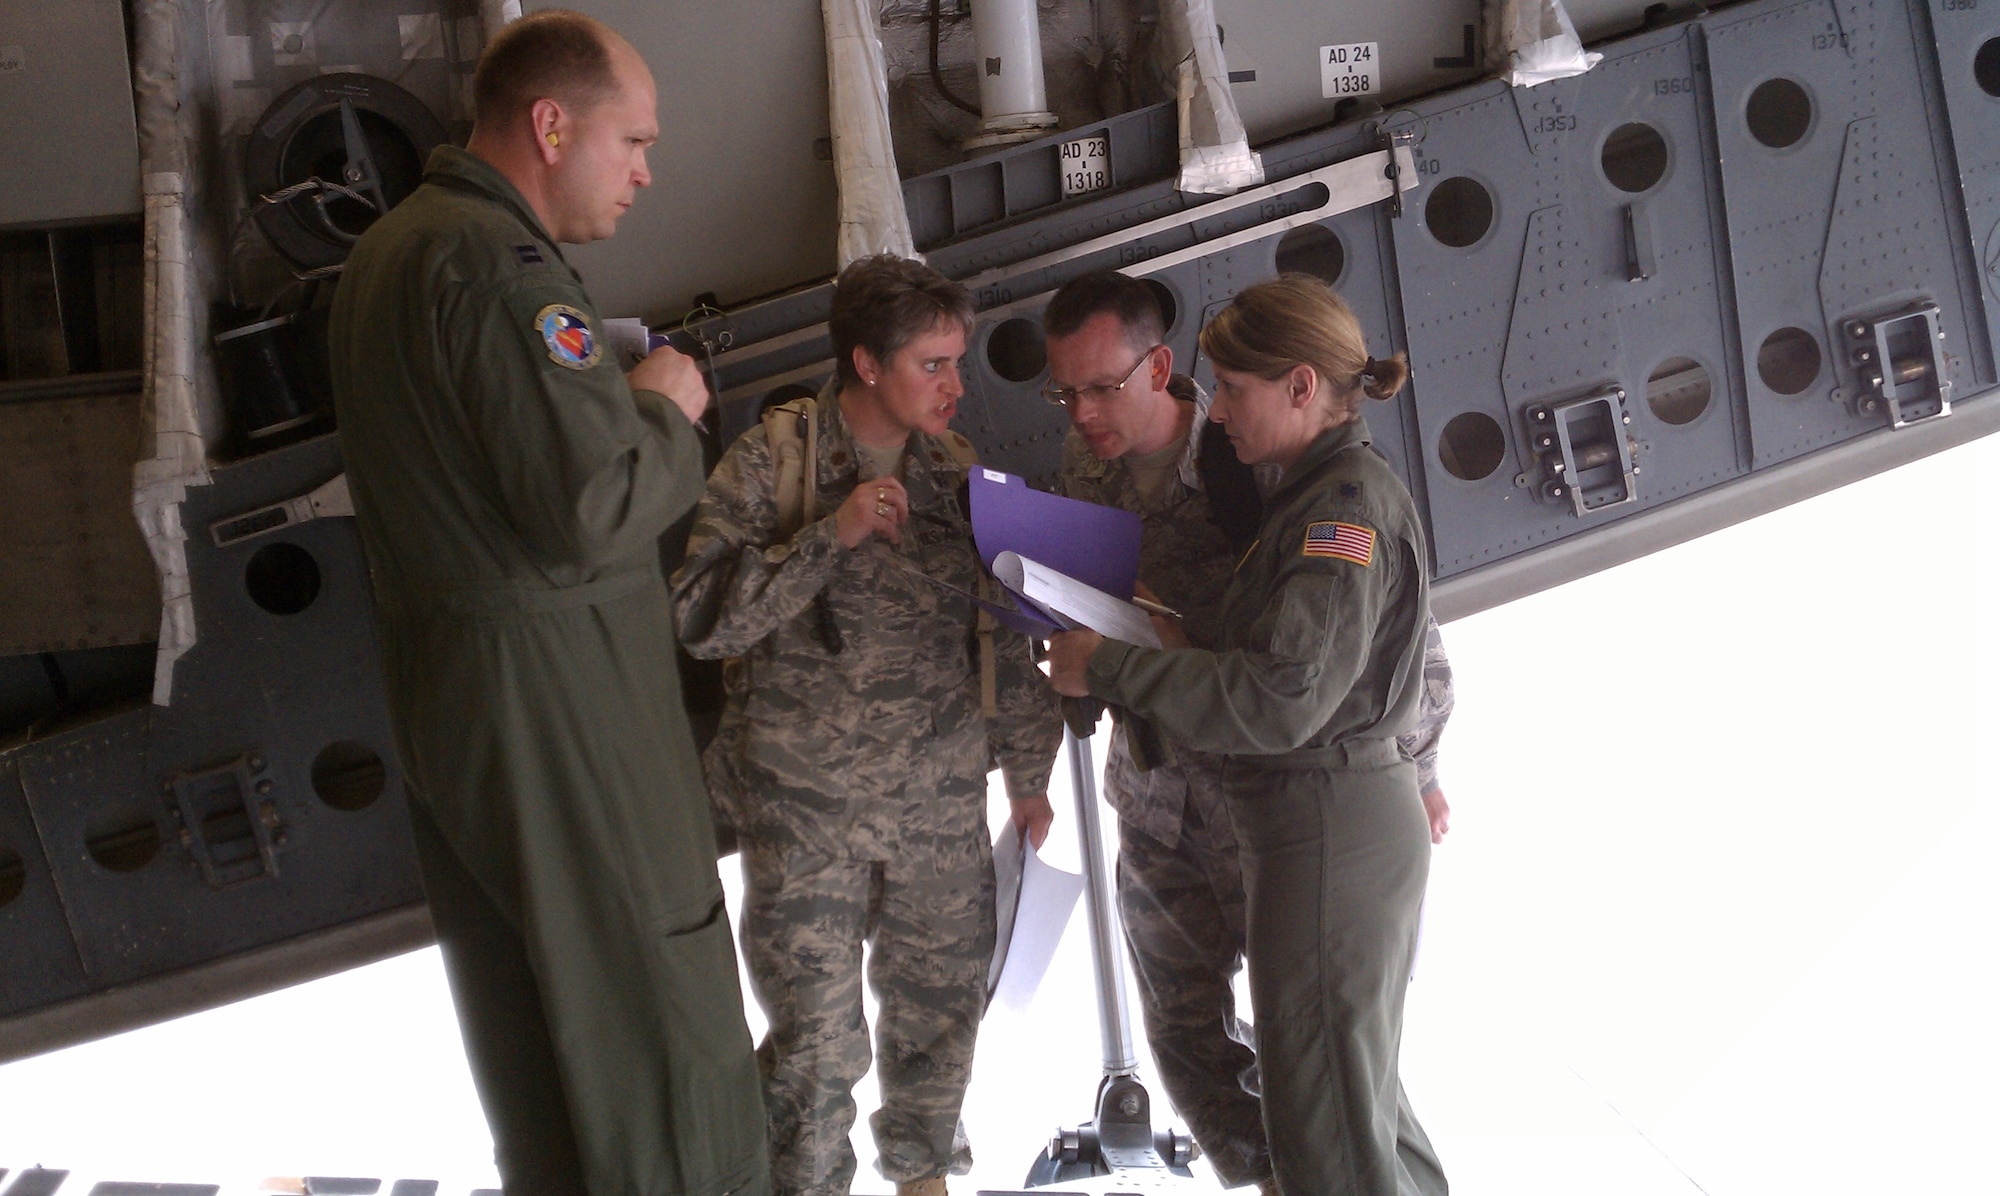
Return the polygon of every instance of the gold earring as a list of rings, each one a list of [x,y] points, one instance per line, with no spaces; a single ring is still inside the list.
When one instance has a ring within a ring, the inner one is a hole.
[[[551,132],[546,135],[546,140],[548,145],[555,147],[559,145],[559,136],[556,132]]]

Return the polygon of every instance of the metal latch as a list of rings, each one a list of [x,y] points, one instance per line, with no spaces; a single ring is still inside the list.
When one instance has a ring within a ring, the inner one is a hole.
[[[1636,500],[1636,445],[1626,430],[1632,421],[1625,407],[1626,391],[1621,387],[1609,386],[1584,397],[1556,403],[1536,403],[1523,411],[1530,445],[1541,466],[1542,478],[1537,494],[1543,501],[1558,503],[1568,500],[1579,517]]]
[[[211,535],[217,547],[225,547],[317,518],[354,516],[354,509],[347,481],[343,472],[307,494],[275,504],[219,519],[210,524]]]
[[[276,853],[286,845],[287,836],[272,795],[275,788],[262,753],[253,750],[215,767],[177,774],[164,785],[174,804],[168,816],[178,826],[178,838],[211,887],[219,890],[280,873]]]
[[[1939,307],[1926,303],[1886,317],[1849,319],[1845,326],[1850,339],[1852,359],[1865,390],[1855,405],[1862,414],[1877,415],[1886,407],[1895,429],[1951,414],[1950,395],[1954,385],[1947,378]]]

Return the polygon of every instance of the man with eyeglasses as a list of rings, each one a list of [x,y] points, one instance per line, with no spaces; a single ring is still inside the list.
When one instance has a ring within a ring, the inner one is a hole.
[[[1252,1028],[1237,1016],[1232,980],[1243,964],[1246,907],[1235,836],[1220,786],[1220,758],[1163,739],[1151,726],[1115,711],[1116,724],[1106,762],[1104,795],[1119,816],[1118,899],[1149,1041],[1167,1094],[1227,1188],[1254,1184],[1275,1195],[1258,1087]],[[1074,279],[1053,296],[1043,316],[1050,380],[1042,393],[1070,416],[1058,489],[1070,497],[1133,511],[1144,523],[1139,577],[1160,601],[1177,610],[1191,642],[1204,648],[1217,640],[1222,596],[1261,519],[1261,493],[1277,483],[1241,463],[1220,427],[1207,423],[1208,396],[1190,377],[1175,375],[1161,310],[1148,283],[1104,270]],[[1450,669],[1434,622],[1427,647],[1422,722],[1402,743],[1417,762],[1434,841],[1442,841],[1450,813],[1437,779],[1436,748],[1453,703]]]

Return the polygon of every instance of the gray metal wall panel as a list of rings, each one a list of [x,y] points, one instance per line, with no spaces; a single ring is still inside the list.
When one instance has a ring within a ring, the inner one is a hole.
[[[1485,65],[1483,52],[1475,45],[1473,61],[1464,61],[1465,33],[1482,22],[1482,5],[1475,0],[1446,0],[1414,5],[1393,0],[1346,0],[1342,3],[1272,3],[1268,0],[1216,0],[1215,9],[1229,71],[1238,78],[1231,88],[1252,142],[1268,141],[1329,119],[1335,100],[1323,96],[1317,53],[1319,46],[1374,41],[1380,47],[1382,97],[1403,98],[1474,78]],[[1645,0],[1614,0],[1636,17]]]
[[[650,64],[658,86],[661,139],[648,156],[654,180],[621,221],[618,236],[606,242],[564,250],[583,275],[598,310],[606,316],[637,316],[657,322],[681,316],[697,293],[715,291],[729,304],[834,273],[838,200],[832,163],[814,145],[830,135],[823,27],[819,5],[808,0],[733,0],[729,3],[658,3],[653,0],[532,0],[522,8],[572,7],[598,17],[630,39]]]
[[[1413,379],[1412,390],[1418,435],[1421,439],[1436,566],[1440,576],[1459,571],[1526,544],[1495,543],[1488,513],[1524,509],[1524,518],[1535,518],[1527,492],[1513,493],[1512,476],[1521,469],[1514,446],[1519,434],[1495,381],[1501,374],[1522,254],[1538,184],[1510,90],[1490,82],[1411,109],[1412,120],[1397,116],[1395,125],[1421,128],[1414,145],[1423,187],[1405,196],[1406,214],[1392,226]],[[1447,246],[1430,233],[1424,204],[1441,180],[1473,178],[1493,197],[1491,225],[1480,239],[1464,247]],[[1485,478],[1466,480],[1449,473],[1437,454],[1438,439],[1451,419],[1468,412],[1483,414],[1499,428],[1506,448],[1499,465]]]
[[[1976,0],[1929,0],[1927,13],[1946,119],[1933,121],[1933,135],[1947,134],[1946,156],[1953,163],[1966,223],[1958,231],[1972,250],[1978,273],[1973,292],[1964,299],[1970,309],[1976,300],[1985,310],[1985,345],[1968,348],[1968,352],[1983,353],[1984,361],[1973,361],[1974,371],[1989,385],[1995,381],[1994,345],[2000,342],[2000,5],[1989,0],[1983,9]],[[1976,62],[1987,66],[1984,80],[1976,72]]]
[[[1929,114],[1905,4],[1809,0],[1803,3],[1750,5],[1705,23],[1732,248],[1755,462],[1762,467],[1879,427],[1883,417],[1859,412],[1853,405],[1860,384],[1840,327],[1845,318],[1881,312],[1921,298],[1938,302],[1953,344],[1965,344],[1965,314],[1957,296],[1955,261],[1926,124]],[[1797,142],[1774,149],[1752,133],[1753,96],[1772,80],[1791,80],[1811,98],[1811,123]],[[1819,352],[1819,370],[1798,394],[1774,389],[1760,364],[1760,351],[1788,327],[1810,335]],[[1968,375],[1955,379],[1963,391],[1976,381]]]
[[[0,1012],[87,992],[89,984],[75,950],[63,907],[19,780],[17,763],[11,758],[0,758],[0,841],[19,858],[23,867],[18,894],[0,906],[0,959],[7,961],[0,969]]]
[[[159,957],[144,945],[163,933],[171,935],[171,921],[162,897],[187,882],[173,866],[164,811],[157,786],[148,782],[145,749],[151,711],[140,710],[51,738],[21,752],[17,758],[23,790],[34,816],[85,972],[94,987],[141,975]],[[112,871],[93,858],[89,842],[112,831],[131,831],[150,827],[157,848],[133,871]],[[56,994],[34,991],[20,1007],[44,1004]]]
[[[23,748],[13,755],[91,988],[142,980],[422,901],[400,778],[385,706],[365,568],[352,520],[318,519],[221,549],[208,536],[209,522],[306,493],[341,469],[335,440],[324,437],[215,471],[214,485],[191,490],[182,510],[200,637],[177,666],[175,703],[99,722]],[[199,844],[183,840],[171,781],[249,755],[259,758],[255,776],[271,782],[270,792],[244,796],[271,803],[278,825],[277,874],[214,888],[198,865]],[[318,582],[312,600],[295,614],[276,614],[253,601],[245,578],[255,554],[284,544],[310,555]],[[361,744],[382,763],[380,795],[361,808],[346,809],[323,799],[312,778],[315,761],[332,744]],[[106,832],[148,826],[158,835],[158,851],[129,870],[109,869],[89,847]],[[72,992],[55,984],[12,995],[0,1013],[47,1004]]]
[[[69,0],[55,4],[8,0],[0,5],[0,136],[0,226],[98,219],[134,214],[142,209],[136,126],[122,5],[112,0]]]
[[[1443,576],[1594,527],[1736,475],[1742,466],[1737,458],[1739,394],[1727,349],[1703,125],[1686,31],[1672,28],[1622,41],[1590,75],[1531,90],[1509,90],[1436,115],[1418,107],[1425,190],[1409,198],[1419,216],[1396,224],[1438,571]],[[1602,387],[1624,387],[1639,468],[1636,502],[1579,517],[1568,503],[1540,501],[1538,487],[1550,478],[1523,444],[1527,406],[1578,397]],[[1458,176],[1474,178],[1493,192],[1494,226],[1482,242],[1456,250],[1433,236],[1427,200],[1439,183]],[[1447,426],[1469,410],[1499,422],[1509,449],[1490,476],[1467,480],[1447,469],[1442,446]],[[1602,162],[1612,134],[1632,124],[1652,128],[1665,146],[1665,168],[1657,181],[1635,192],[1613,186]],[[1669,423],[1646,404],[1647,381],[1663,361],[1691,359],[1706,373],[1711,391],[1707,406],[1689,422]],[[1634,281],[1627,270],[1627,218],[1652,242],[1651,276]]]

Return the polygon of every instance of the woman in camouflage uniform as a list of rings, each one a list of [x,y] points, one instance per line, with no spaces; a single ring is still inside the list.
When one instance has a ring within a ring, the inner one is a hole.
[[[1222,599],[1221,638],[1212,650],[1192,649],[1176,624],[1160,620],[1164,649],[1146,649],[1077,631],[1053,637],[1050,679],[1060,692],[1119,704],[1197,749],[1223,754],[1222,787],[1238,840],[1247,906],[1247,958],[1261,1069],[1263,1114],[1277,1187],[1288,1196],[1443,1196],[1445,1177],[1401,1090],[1397,1064],[1402,1014],[1432,842],[1414,764],[1395,739],[1419,722],[1428,617],[1427,551],[1412,498],[1370,444],[1358,410],[1363,395],[1390,398],[1408,377],[1404,360],[1374,361],[1346,304],[1316,279],[1288,276],[1247,287],[1199,338],[1218,380],[1209,416],[1226,430],[1243,463],[1281,465],[1282,479],[1266,501],[1258,539],[1242,557]]]
[[[857,261],[840,275],[829,324],[840,375],[816,403],[776,414],[811,426],[799,437],[780,421],[753,428],[731,445],[711,477],[672,589],[683,642],[696,657],[734,658],[730,701],[705,763],[722,809],[739,834],[746,884],[741,945],[770,1028],[760,1048],[776,1193],[842,1196],[857,1169],[848,1136],[857,1110],[850,1092],[871,1062],[861,994],[863,943],[872,947],[867,973],[881,1006],[875,1036],[883,1107],[871,1118],[882,1172],[902,1193],[943,1194],[996,932],[985,782],[991,762],[1003,770],[1016,821],[1039,840],[1051,818],[1045,788],[1061,727],[1053,698],[1037,680],[1026,640],[1001,628],[983,636],[970,600],[982,577],[961,497],[972,450],[948,425],[962,390],[957,372],[974,312],[965,290],[918,263],[886,256]],[[797,528],[781,528],[780,488],[800,476],[777,459],[804,450],[807,499]]]

